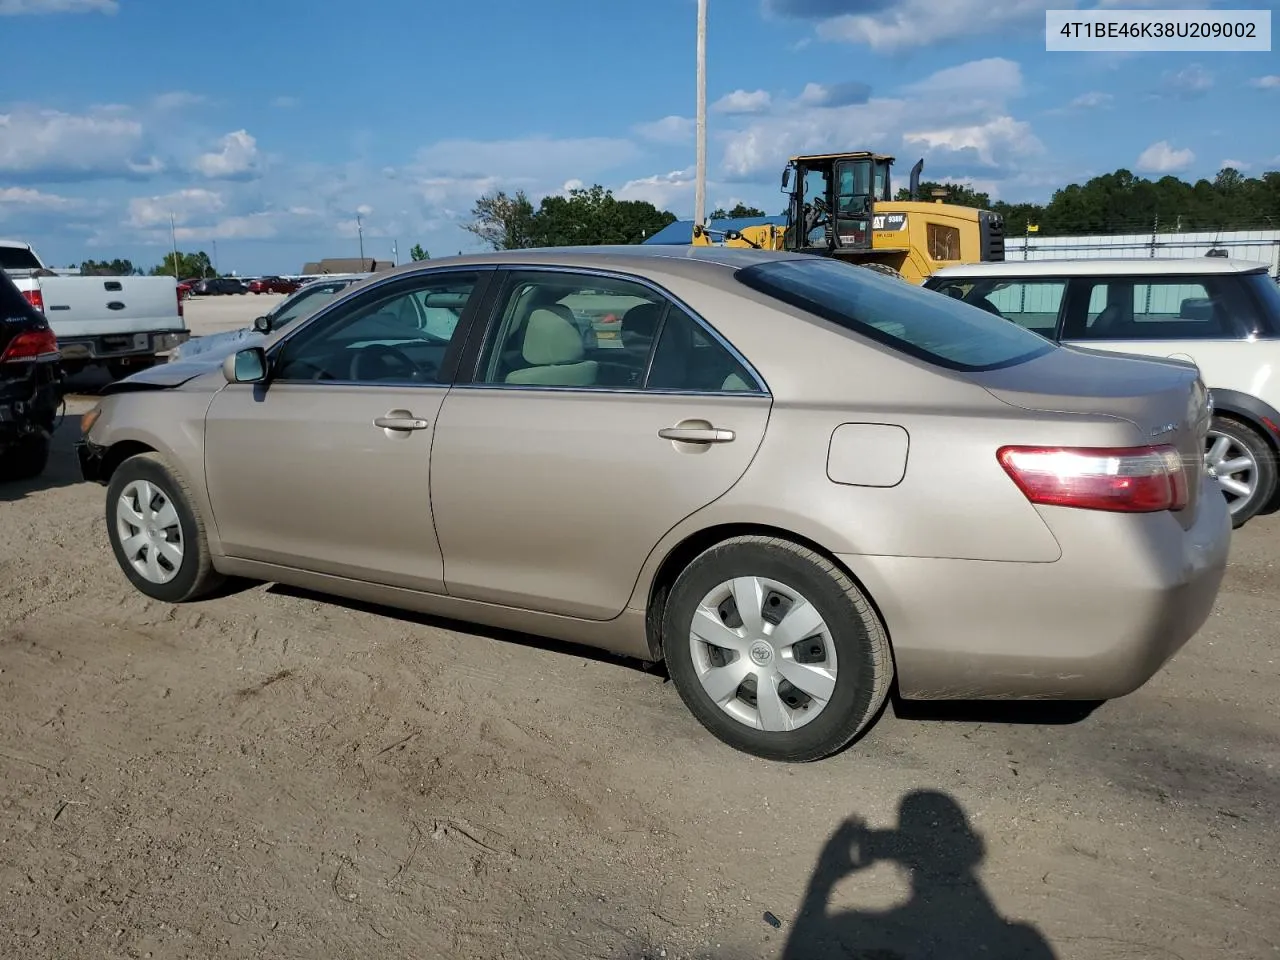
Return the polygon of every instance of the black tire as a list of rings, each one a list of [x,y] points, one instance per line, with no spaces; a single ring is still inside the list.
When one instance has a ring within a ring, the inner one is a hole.
[[[225,578],[214,570],[203,520],[195,511],[189,486],[179,474],[172,470],[158,453],[145,453],[128,458],[114,472],[107,487],[105,515],[110,543],[120,568],[136,589],[154,599],[171,603],[180,603],[198,599],[211,593],[225,583]],[[146,480],[156,486],[175,507],[184,546],[183,555],[175,576],[165,583],[155,583],[142,576],[133,566],[122,548],[116,516],[117,504],[128,485],[136,480]]]
[[[787,540],[762,536],[741,536],[721,543],[697,556],[679,575],[666,602],[662,623],[665,662],[680,695],[697,720],[720,740],[742,751],[771,760],[805,762],[820,759],[840,750],[866,729],[880,711],[889,692],[894,671],[887,633],[867,598],[847,574],[821,554]],[[688,638],[696,609],[703,598],[718,585],[739,576],[764,577],[796,591],[812,603],[828,626],[838,662],[835,685],[829,701],[820,714],[801,727],[786,732],[768,732],[748,726],[721,709],[703,687],[697,675]]]
[[[1277,472],[1276,455],[1264,438],[1256,431],[1237,420],[1222,416],[1213,416],[1207,446],[1211,447],[1214,441],[1214,433],[1229,438],[1233,443],[1244,449],[1255,464],[1252,479],[1252,492],[1247,498],[1241,498],[1223,488],[1230,509],[1233,528],[1239,528],[1265,509],[1277,495]]]
[[[0,481],[9,482],[33,479],[43,473],[46,468],[50,454],[50,439],[44,436],[29,436],[17,441],[0,455]]]
[[[866,269],[901,280],[905,280],[902,274],[895,268],[886,264],[875,262],[858,263],[857,265]]]

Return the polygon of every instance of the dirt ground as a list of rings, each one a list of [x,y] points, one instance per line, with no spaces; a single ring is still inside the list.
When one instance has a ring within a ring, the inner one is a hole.
[[[578,649],[262,586],[181,608],[148,601],[129,587],[106,546],[102,489],[78,482],[71,446],[79,427],[69,415],[46,476],[0,493],[0,958],[612,958],[1041,957],[1140,960],[1275,957],[1280,949],[1280,834],[1273,823],[1280,794],[1280,518],[1259,519],[1237,534],[1221,600],[1203,632],[1145,688],[1082,719],[1062,710],[960,707],[932,713],[895,704],[866,738],[832,760],[804,766],[774,764],[738,755],[700,730],[661,673]],[[221,329],[247,321],[266,304],[216,302]],[[193,302],[187,314],[201,330],[214,314]]]

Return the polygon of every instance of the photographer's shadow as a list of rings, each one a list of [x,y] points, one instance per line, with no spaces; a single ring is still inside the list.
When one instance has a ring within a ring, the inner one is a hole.
[[[913,960],[920,957],[965,960],[970,957],[1053,960],[1055,951],[1033,925],[1008,922],[996,910],[976,874],[986,847],[955,800],[939,791],[916,791],[901,799],[897,830],[872,830],[856,819],[846,820],[823,848],[783,954],[783,960]],[[907,903],[885,910],[850,910],[833,913],[829,902],[834,888],[844,877],[886,861],[901,865],[910,876],[911,897]]]

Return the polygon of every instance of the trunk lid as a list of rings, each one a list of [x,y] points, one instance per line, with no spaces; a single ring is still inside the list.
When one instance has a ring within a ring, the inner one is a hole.
[[[103,277],[77,276],[73,277],[45,277],[38,280],[44,304],[45,314],[58,336],[68,338],[161,331],[184,331],[187,325],[179,314],[175,280],[170,277],[117,276]]]
[[[1189,529],[1196,517],[1203,470],[1205,441],[1210,419],[1209,395],[1196,366],[1188,361],[1139,357],[1077,347],[1061,347],[1028,362],[1001,369],[968,374],[978,384],[1005,403],[1033,411],[1109,415],[1129,421],[1139,430],[1134,445],[1176,445],[1187,471],[1189,505],[1175,515],[1183,526]]]

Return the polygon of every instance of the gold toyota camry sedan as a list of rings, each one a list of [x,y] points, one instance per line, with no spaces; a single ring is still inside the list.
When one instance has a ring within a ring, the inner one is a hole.
[[[1231,536],[1226,500],[1201,463],[1211,403],[1194,365],[1066,348],[957,300],[830,259],[748,250],[633,246],[511,251],[416,263],[355,284],[305,321],[227,352],[159,366],[117,382],[83,421],[79,455],[84,476],[105,485],[108,536],[124,576],[146,596],[177,603],[204,597],[227,576],[269,581],[580,643],[665,664],[689,710],[716,736],[740,750],[783,761],[815,760],[842,748],[873,720],[895,681],[903,698],[1109,699],[1141,686],[1204,624],[1219,588]],[[601,315],[616,318],[616,338],[595,335]]]

